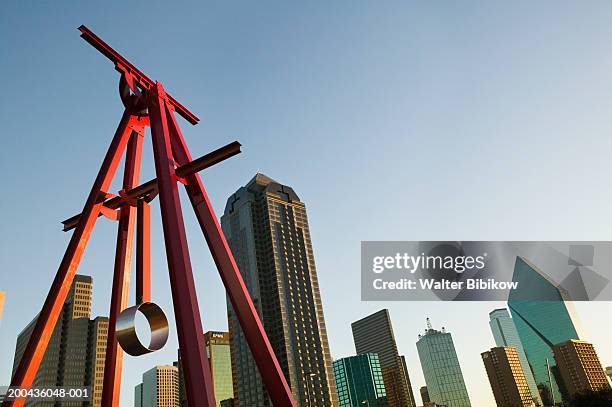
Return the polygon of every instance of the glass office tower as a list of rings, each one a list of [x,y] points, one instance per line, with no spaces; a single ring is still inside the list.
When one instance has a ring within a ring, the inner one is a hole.
[[[578,333],[571,316],[565,303],[567,296],[557,285],[533,265],[523,258],[517,256],[514,273],[513,281],[519,282],[518,288],[510,293],[508,304],[515,325],[537,385],[540,391],[541,398],[545,405],[558,404],[562,402],[562,396],[557,383],[553,345],[573,339],[579,339]],[[530,300],[525,298],[537,298],[542,300]]]
[[[417,343],[417,348],[426,384],[429,397],[431,402],[450,407],[471,407],[471,405],[451,334],[443,329],[439,331],[432,328],[428,320],[428,327],[423,335],[419,335],[419,339]]]
[[[333,363],[330,353],[306,209],[305,205],[291,187],[281,184],[262,174],[258,173],[247,185],[241,188],[228,199],[224,214],[221,219],[222,228],[280,365],[299,407],[337,407],[337,398],[333,373]],[[234,395],[240,407],[265,407],[271,404],[236,314],[228,300],[228,314],[234,384]]]
[[[489,324],[497,347],[511,347],[515,348],[522,367],[525,378],[528,384],[533,399],[538,405],[542,405],[542,403],[536,382],[530,367],[522,344],[519,335],[509,312],[506,308],[493,310],[489,315],[490,319]]]
[[[359,355],[343,358],[333,362],[335,379],[339,398],[339,407],[362,407],[367,404],[371,407],[387,407],[387,402],[383,378],[378,355],[374,353],[367,353]]]

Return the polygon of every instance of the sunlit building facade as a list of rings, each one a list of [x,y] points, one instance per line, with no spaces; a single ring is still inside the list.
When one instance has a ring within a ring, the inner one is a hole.
[[[562,380],[562,389],[569,399],[579,393],[588,392],[594,392],[611,389],[608,379],[593,345],[589,342],[576,340],[570,340],[563,343],[557,344],[553,347],[554,356],[559,374]]]
[[[523,368],[516,349],[512,347],[496,347],[481,354],[493,393],[498,407],[533,407],[534,401],[530,389],[524,374]]]

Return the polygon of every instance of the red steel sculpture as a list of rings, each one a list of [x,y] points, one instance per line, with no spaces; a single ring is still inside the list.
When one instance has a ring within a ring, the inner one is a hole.
[[[184,370],[188,403],[192,406],[216,407],[210,369],[205,349],[203,332],[178,190],[179,182],[184,185],[232,305],[236,313],[273,404],[280,407],[297,406],[220,226],[198,172],[240,152],[240,143],[234,142],[194,160],[191,156],[176,120],[175,112],[194,126],[200,120],[165,91],[161,83],[154,82],[87,28],[80,26],[81,37],[113,62],[121,76],[119,88],[125,110],[81,213],[63,222],[65,231],[74,230],[67,248],[23,355],[12,379],[11,386],[28,387],[32,385],[96,221],[101,215],[118,222],[118,228],[102,398],[102,407],[119,406],[123,349],[134,356],[156,350],[163,346],[168,336],[168,323],[162,310],[150,300],[149,233],[149,201],[159,196],[175,317]],[[145,127],[151,127],[156,179],[138,185]],[[136,312],[142,312],[148,320],[152,331],[151,345],[143,346],[135,334],[133,320]],[[135,234],[136,238],[136,306],[127,308],[131,259]],[[122,189],[115,195],[107,192],[125,150],[125,164]],[[23,407],[26,399],[3,401],[2,407]]]

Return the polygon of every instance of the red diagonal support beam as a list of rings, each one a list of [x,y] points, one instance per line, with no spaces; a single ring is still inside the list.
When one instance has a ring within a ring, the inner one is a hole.
[[[123,115],[85,204],[78,224],[71,238],[66,251],[47,296],[20,362],[11,381],[11,386],[20,387],[26,387],[31,386],[41,362],[72,283],[82,256],[102,206],[101,194],[106,194],[132,131],[129,125],[131,115],[126,111]],[[1,407],[20,407],[24,405],[25,398],[13,401],[4,401]]]
[[[235,311],[267,390],[274,406],[291,407],[298,407],[284,375],[238,268],[202,182],[197,173],[193,173],[185,178],[187,182],[186,189],[197,218],[211,252],[232,305]],[[191,157],[177,122],[173,114],[168,111],[167,119],[170,127],[173,155],[179,164],[184,164],[192,161]]]
[[[150,117],[155,164],[164,235],[174,309],[180,349],[182,357],[188,402],[189,406],[212,407],[216,406],[210,368],[206,352],[202,325],[186,238],[185,230],[178,192],[177,178],[170,140],[167,118],[166,96],[162,85],[158,83],[148,91],[148,108]]]

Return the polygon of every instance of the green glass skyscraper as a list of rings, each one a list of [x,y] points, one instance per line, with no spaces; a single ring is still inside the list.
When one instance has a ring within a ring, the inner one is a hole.
[[[504,308],[494,310],[489,314],[490,318],[489,324],[497,347],[511,347],[515,348],[518,355],[525,378],[527,382],[533,399],[538,405],[542,405],[542,403],[537,386],[517,330],[508,310]]]
[[[519,282],[518,288],[510,293],[508,304],[518,333],[543,401],[546,406],[561,403],[562,397],[555,376],[555,362],[553,350],[554,345],[573,339],[579,339],[578,333],[565,302],[568,298],[564,291],[533,265],[523,258],[517,256],[514,273],[513,281]],[[524,298],[541,298],[541,300],[528,300]]]
[[[424,335],[419,335],[419,339],[417,343],[417,349],[430,400],[434,403],[451,407],[471,407],[471,405],[451,334],[443,329],[439,331],[432,328],[428,319],[428,326]]]
[[[339,407],[363,407],[363,405],[367,405],[371,407],[384,407],[388,406],[382,373],[378,355],[375,353],[366,353],[355,356],[348,357],[337,360],[333,363],[336,386],[339,398]]]

